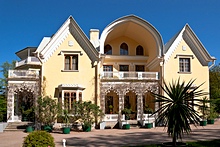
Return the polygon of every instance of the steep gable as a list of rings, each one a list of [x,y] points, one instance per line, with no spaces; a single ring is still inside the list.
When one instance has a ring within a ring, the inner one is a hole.
[[[200,62],[203,66],[207,66],[209,62],[213,62],[216,60],[215,58],[210,56],[210,55],[199,39],[193,31],[188,24],[186,24],[181,31],[174,36],[165,46],[164,57],[165,63],[166,63],[177,48],[179,44],[183,39],[191,49],[192,51],[199,60]]]
[[[79,44],[84,50],[90,59],[93,65],[99,58],[99,54],[97,50],[94,47],[85,34],[81,29],[71,15],[58,30],[52,37],[53,38],[48,39],[46,43],[41,43],[46,46],[43,46],[39,47],[36,51],[35,53],[37,54],[40,59],[41,57],[42,62],[46,62],[53,54],[68,36],[70,34],[76,39]],[[44,41],[46,40],[41,40]]]

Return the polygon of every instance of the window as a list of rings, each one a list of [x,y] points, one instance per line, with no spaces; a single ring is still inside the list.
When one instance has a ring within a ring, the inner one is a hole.
[[[106,97],[105,108],[106,108],[105,111],[106,114],[112,114],[113,112],[113,108],[114,110],[113,105],[114,107],[113,102],[113,96],[108,96]]]
[[[120,55],[128,55],[128,45],[126,43],[122,43],[120,47]]]
[[[138,45],[136,49],[136,55],[144,55],[143,47],[139,45]]]
[[[112,55],[112,48],[108,43],[106,46],[105,44],[104,50],[104,54],[108,55]]]
[[[144,66],[145,65],[136,65],[135,67],[135,71],[138,72],[144,72],[145,71]]]
[[[66,109],[71,110],[72,107],[74,102],[76,102],[76,92],[64,92],[64,105]]]
[[[130,99],[129,101],[129,96],[125,96],[124,99],[124,108],[126,108],[130,109],[131,108]]]
[[[113,77],[113,66],[111,65],[104,65],[103,68],[105,78],[106,77]]]
[[[182,72],[190,72],[190,58],[179,58],[179,71]]]
[[[119,71],[129,71],[129,65],[120,65],[119,68],[120,68]]]
[[[78,70],[78,55],[65,55],[65,70]]]

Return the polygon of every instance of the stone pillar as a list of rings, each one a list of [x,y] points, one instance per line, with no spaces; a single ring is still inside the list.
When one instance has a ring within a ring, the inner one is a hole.
[[[13,122],[14,120],[14,94],[13,89],[10,89],[10,86],[8,91],[7,98],[7,121],[9,122]]]
[[[118,94],[119,96],[119,113],[121,116],[121,112],[124,108],[124,94],[121,90]]]
[[[143,112],[143,102],[142,93],[139,93],[137,96],[137,120],[141,120],[142,122]]]
[[[105,115],[105,98],[106,94],[103,92],[102,91],[101,95],[100,99],[101,97],[100,102],[101,109]]]

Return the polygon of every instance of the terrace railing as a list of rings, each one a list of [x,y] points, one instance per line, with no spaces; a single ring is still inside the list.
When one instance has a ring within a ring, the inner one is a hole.
[[[132,79],[143,80],[143,79],[148,80],[159,80],[159,73],[157,72],[103,72],[99,75],[102,76],[99,78],[104,79],[113,79],[111,80],[117,79],[124,80],[128,79]]]
[[[8,77],[9,78],[39,78],[39,71],[33,70],[9,70]]]

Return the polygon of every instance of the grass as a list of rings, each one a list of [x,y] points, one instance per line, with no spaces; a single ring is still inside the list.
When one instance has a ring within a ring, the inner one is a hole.
[[[187,142],[189,146],[190,147],[216,147],[220,146],[220,139],[214,139],[216,140],[204,141],[191,142]],[[135,146],[131,146],[134,147],[160,147],[160,145],[158,144],[152,144],[154,145],[149,145]]]

